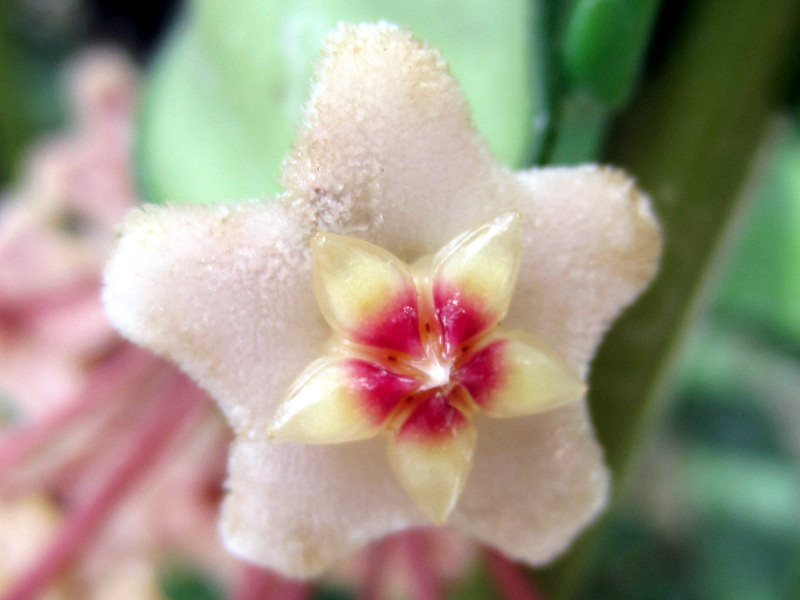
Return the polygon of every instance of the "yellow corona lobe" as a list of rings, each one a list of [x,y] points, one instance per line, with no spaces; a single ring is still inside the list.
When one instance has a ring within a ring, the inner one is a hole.
[[[277,440],[311,444],[325,444],[352,441],[373,437],[380,429],[380,423],[374,423],[360,405],[358,396],[351,383],[351,378],[346,361],[324,358],[316,361],[299,377],[278,410],[269,431],[270,437]]]
[[[492,311],[498,320],[507,312],[513,292],[519,267],[521,240],[521,217],[516,213],[507,213],[459,236],[437,253],[434,259],[434,286],[443,286],[479,302],[482,311]]]
[[[422,348],[419,333],[417,294],[413,279],[404,263],[387,251],[362,240],[324,232],[315,236],[312,243],[314,286],[318,302],[323,315],[334,330],[359,343],[415,354],[419,354]]]
[[[389,461],[401,484],[423,513],[436,524],[443,525],[456,504],[466,482],[471,463],[477,435],[474,426],[468,418],[450,403],[453,399],[441,394],[434,394],[430,400],[418,408],[391,439],[389,445]],[[463,389],[456,387],[450,395],[464,395]]]
[[[455,376],[469,390],[475,401],[488,415],[495,417],[515,417],[546,411],[566,403],[579,400],[585,393],[586,387],[577,373],[556,353],[543,343],[532,336],[520,331],[498,332],[482,342],[471,358]]]

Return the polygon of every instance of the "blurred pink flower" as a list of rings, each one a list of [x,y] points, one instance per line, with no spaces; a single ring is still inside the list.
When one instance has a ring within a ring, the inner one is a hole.
[[[114,226],[136,202],[131,172],[131,133],[138,88],[137,73],[124,57],[104,50],[85,56],[75,67],[69,80],[74,121],[70,131],[43,144],[32,153],[20,184],[8,194],[0,211],[0,390],[11,420],[0,438],[0,519],[20,511],[47,525],[47,544],[41,535],[35,549],[3,572],[0,585],[7,590],[13,577],[23,577],[10,588],[9,598],[31,598],[47,587],[57,591],[68,579],[72,597],[114,597],[161,597],[157,584],[158,562],[173,553],[201,561],[221,574],[233,575],[234,563],[217,543],[216,521],[229,433],[205,395],[169,365],[121,340],[108,324],[100,300],[101,269],[114,236]],[[64,568],[83,552],[82,560],[66,574]]]
[[[77,118],[72,130],[41,145],[32,153],[19,186],[5,198],[0,211],[0,390],[10,397],[24,418],[36,418],[67,401],[81,388],[88,363],[119,341],[104,316],[98,294],[100,271],[113,237],[113,227],[135,202],[129,160],[132,117],[138,86],[134,68],[120,57],[97,52],[76,65],[70,81],[73,110]]]
[[[478,558],[477,546],[456,532],[443,528],[429,527],[396,534],[372,544],[332,571],[329,576],[333,581],[353,585],[361,584],[362,598],[366,600],[381,598],[387,600],[401,600],[407,598],[437,597],[446,587],[459,581]]]

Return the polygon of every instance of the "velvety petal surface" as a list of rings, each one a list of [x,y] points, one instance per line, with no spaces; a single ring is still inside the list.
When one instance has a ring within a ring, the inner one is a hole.
[[[328,39],[316,72],[316,82],[293,155],[283,164],[284,184],[293,194],[312,202],[324,197],[355,201],[371,214],[362,236],[411,264],[422,255],[434,253],[455,236],[504,212],[490,209],[501,196],[503,183],[513,183],[505,170],[494,162],[483,140],[472,126],[470,110],[457,82],[451,75],[440,53],[393,26],[383,23],[376,25],[341,25]],[[498,174],[503,174],[503,181],[498,183]]]
[[[591,522],[604,507],[608,496],[609,474],[602,460],[602,450],[595,441],[583,402],[574,402],[544,413],[512,419],[494,419],[487,417],[477,420],[478,440],[469,477],[460,499],[448,522],[452,526],[497,548],[511,557],[532,564],[540,564],[551,560],[565,549],[587,523]]]
[[[633,180],[621,171],[610,168],[588,165],[583,167],[530,170],[516,175],[525,189],[518,197],[507,200],[523,217],[523,240],[520,270],[514,298],[504,322],[505,326],[531,333],[549,345],[583,376],[594,353],[609,325],[641,292],[651,280],[657,268],[660,251],[660,231],[647,198],[637,189]]]
[[[592,165],[574,168],[546,168],[514,173],[493,161],[480,135],[472,127],[468,106],[439,52],[391,25],[343,25],[330,36],[317,69],[317,81],[293,155],[284,163],[284,183],[293,195],[310,203],[337,202],[360,207],[357,236],[377,244],[408,263],[439,250],[450,239],[508,211],[521,214],[523,242],[518,282],[507,318],[508,327],[530,331],[555,347],[582,374],[607,326],[650,280],[656,268],[660,251],[660,232],[647,199],[623,171]]]
[[[237,554],[295,576],[311,577],[340,559],[384,534],[426,521],[398,483],[387,461],[384,439],[321,447],[268,441],[267,430],[281,401],[298,375],[323,352],[330,333],[314,298],[311,265],[311,238],[321,227],[347,233],[358,208],[337,202],[307,205],[281,200],[274,203],[250,202],[226,205],[143,207],[132,212],[121,227],[121,236],[105,274],[104,302],[113,324],[128,338],[173,360],[216,398],[238,435],[230,459],[222,528],[226,545]]]
[[[530,332],[563,357],[582,378],[606,327],[649,281],[655,270],[660,247],[659,232],[646,198],[622,172],[599,167],[531,170],[517,175],[494,163],[479,135],[472,129],[467,104],[438,53],[391,26],[342,25],[329,39],[294,155],[283,165],[287,197],[273,204],[249,203],[225,206],[139,209],[128,219],[107,273],[106,304],[116,326],[129,338],[174,359],[218,400],[239,434],[232,458],[222,526],[228,546],[242,556],[298,576],[310,576],[380,535],[424,521],[391,472],[382,444],[372,440],[326,447],[267,442],[265,429],[294,378],[322,352],[329,330],[317,307],[312,288],[310,244],[318,230],[350,235],[377,244],[407,263],[434,252],[455,236],[507,212],[520,213],[522,233],[519,277],[504,326]],[[508,420],[476,416],[477,440],[472,469],[448,523],[533,564],[552,559],[604,505],[609,479],[582,400],[537,415]]]
[[[565,359],[582,377],[586,376],[590,360],[612,320],[646,287],[656,270],[660,248],[660,233],[647,199],[635,187],[633,181],[618,170],[591,166],[533,170],[517,175],[526,192],[504,200],[502,208],[518,210],[523,217],[523,243],[520,270],[515,294],[504,324],[531,333]],[[600,449],[594,438],[584,400],[528,417],[505,420],[484,419],[478,423],[479,441],[472,472],[450,523],[519,559],[536,565],[550,560],[565,549],[580,530],[602,510],[607,499],[609,480]],[[505,465],[512,460],[525,468],[509,469]]]
[[[316,217],[284,202],[269,203],[247,202],[236,205],[145,207],[133,210],[122,225],[122,234],[105,273],[104,299],[111,321],[126,337],[172,360],[207,389],[220,404],[239,434],[266,435],[266,427],[295,377],[319,355],[330,332],[315,302],[311,273],[310,238],[317,225]]]
[[[229,490],[222,509],[222,532],[226,546],[238,555],[296,577],[311,577],[317,575],[370,542],[393,531],[429,523],[397,481],[386,458],[386,441],[381,439],[327,446],[315,446],[269,442],[264,438],[240,439],[235,442],[229,464]]]

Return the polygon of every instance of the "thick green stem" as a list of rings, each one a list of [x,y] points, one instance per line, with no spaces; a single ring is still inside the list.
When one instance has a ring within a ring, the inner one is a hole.
[[[658,399],[668,365],[693,314],[716,249],[741,198],[740,191],[770,120],[785,94],[789,71],[797,66],[796,36],[800,27],[800,4],[793,0],[772,0],[756,3],[746,0],[730,0],[723,4],[709,0],[697,4],[687,20],[687,31],[665,66],[618,129],[608,159],[628,169],[653,196],[666,239],[660,275],[645,296],[611,332],[593,364],[592,405],[596,425],[610,465],[618,474],[622,472]]]
[[[553,135],[554,119],[553,111],[556,92],[556,84],[557,70],[555,66],[554,47],[553,8],[552,3],[547,0],[530,0],[530,15],[532,35],[531,40],[531,75],[533,119],[531,126],[531,139],[528,155],[523,162],[527,165],[539,164]]]
[[[2,88],[0,95],[0,183],[8,182],[13,174],[15,163],[30,134],[25,117],[20,67],[18,55],[10,38],[9,25],[9,8],[6,3],[0,1],[0,80]]]
[[[771,116],[785,95],[788,77],[797,64],[796,40],[800,22],[800,4],[795,0],[731,1],[703,0],[691,3],[664,61],[610,137],[614,141],[607,160],[626,168],[653,197],[664,230],[665,246],[659,277],[643,298],[614,326],[594,362],[590,400],[597,431],[617,480],[617,490],[637,447],[657,412],[683,334],[697,311],[718,245],[742,195],[740,191]],[[597,546],[597,528],[546,574],[550,596],[561,599],[581,597]]]
[[[549,76],[552,100],[548,113],[550,126],[536,159],[539,164],[572,165],[596,160],[615,111],[625,106],[636,87],[653,25],[660,5],[660,0],[580,0],[561,2],[540,0],[540,4],[547,5],[550,15],[551,64],[553,73]]]

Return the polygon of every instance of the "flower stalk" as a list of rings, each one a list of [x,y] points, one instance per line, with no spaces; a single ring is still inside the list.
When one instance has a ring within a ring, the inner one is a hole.
[[[4,600],[33,600],[88,546],[132,487],[154,466],[176,440],[186,433],[208,407],[204,397],[183,375],[170,374],[158,394],[148,400],[150,405],[124,444],[121,459],[103,479],[102,483],[84,505],[73,510],[55,539],[39,559],[4,596]]]
[[[126,392],[161,363],[156,357],[131,345],[123,344],[120,349],[96,367],[88,376],[81,389],[58,410],[46,418],[17,429],[6,431],[0,439],[0,477],[7,477],[10,470],[37,450],[49,443],[53,443],[57,436],[65,434],[73,424],[87,417],[109,398]]]

